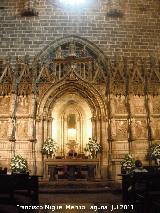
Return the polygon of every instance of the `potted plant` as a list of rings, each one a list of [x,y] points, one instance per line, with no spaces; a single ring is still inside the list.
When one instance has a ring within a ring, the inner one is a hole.
[[[127,154],[126,154],[124,158],[121,162],[121,173],[123,173],[123,174],[131,172],[135,167],[135,160],[131,155]]]
[[[91,158],[96,158],[97,157],[97,153],[101,152],[101,145],[98,143],[96,139],[89,138],[89,141],[86,145],[86,146],[84,150],[90,154]]]
[[[48,156],[51,156],[49,157],[54,156],[55,156],[58,148],[57,144],[54,139],[50,138],[47,138],[42,147],[42,151],[41,149],[43,155],[46,155],[48,159]]]
[[[28,170],[28,164],[26,159],[24,159],[21,155],[18,155],[14,156],[11,160],[11,165],[10,163],[12,173],[26,173]]]
[[[149,151],[149,155],[151,160],[155,160],[156,164],[159,164],[160,158],[160,144],[152,144],[150,147]]]

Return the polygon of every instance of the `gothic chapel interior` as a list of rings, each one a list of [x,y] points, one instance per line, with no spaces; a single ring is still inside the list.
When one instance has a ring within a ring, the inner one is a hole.
[[[0,0],[0,164],[9,169],[11,158],[18,154],[27,159],[30,173],[42,176],[47,179],[49,166],[63,163],[67,164],[69,151],[74,147],[77,157],[69,160],[82,165],[95,163],[98,170],[96,176],[102,180],[110,179],[117,180],[121,167],[120,163],[126,154],[130,154],[136,159],[140,159],[146,166],[148,163],[147,156],[149,145],[160,142],[160,0],[92,0],[74,1],[52,0]],[[96,160],[82,157],[86,154],[84,150],[89,138],[94,138],[101,146],[101,151]],[[43,144],[47,138],[53,138],[59,146],[55,158],[45,159],[41,151]]]

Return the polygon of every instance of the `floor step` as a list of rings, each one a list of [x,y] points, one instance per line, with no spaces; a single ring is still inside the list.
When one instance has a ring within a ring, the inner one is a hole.
[[[73,181],[63,180],[59,180],[61,181],[56,181],[45,183],[46,182],[41,183],[43,182],[40,183],[40,187],[39,189],[40,193],[55,193],[59,192],[62,193],[83,192],[107,192],[111,191],[111,189],[107,183],[108,182],[92,181],[85,181],[79,180]]]

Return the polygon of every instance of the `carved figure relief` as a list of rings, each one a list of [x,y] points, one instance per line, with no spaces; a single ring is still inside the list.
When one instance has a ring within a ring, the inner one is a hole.
[[[114,103],[115,113],[119,114],[123,114],[127,113],[125,103],[125,97],[123,96],[116,96],[114,99]]]
[[[4,83],[0,85],[0,95],[5,96],[10,94],[12,89],[12,87],[11,82],[9,83]]]
[[[139,151],[136,152],[141,151],[141,153],[143,149],[143,151],[148,149],[148,142],[146,141],[141,141],[137,140],[135,141],[134,142],[134,148]]]
[[[145,109],[144,98],[143,96],[139,97],[140,96],[133,96],[132,102],[133,106],[133,110],[135,114],[144,114],[145,113]]]
[[[18,94],[23,96],[28,95],[30,94],[32,89],[31,88],[31,84],[25,83],[20,83],[19,87],[18,88]]]
[[[19,96],[18,98],[17,113],[20,114],[25,114],[29,113],[29,97],[27,97]]]
[[[155,114],[159,114],[160,112],[160,97],[158,96],[154,96],[156,97],[153,97],[152,101],[153,99],[153,107],[152,105],[153,109],[153,113]]]
[[[0,114],[8,114],[9,113],[10,101],[10,97],[0,97]]]
[[[24,139],[22,140],[27,140],[28,136],[28,122],[25,120],[19,120],[17,121],[16,130],[16,139],[20,140]]]
[[[56,51],[56,59],[61,59],[62,57],[62,51],[61,46],[59,46]]]
[[[74,43],[70,43],[69,46],[69,56],[76,56],[75,48],[76,50],[76,48]]]
[[[4,138],[2,139],[7,138],[8,134],[8,121],[0,121],[0,138]]]
[[[152,127],[153,131],[152,129],[153,134],[153,138],[156,139],[160,139],[160,120],[156,119],[155,118],[152,122]]]
[[[146,120],[134,120],[133,123],[133,134],[134,138],[140,139],[141,138],[147,138],[147,129]]]
[[[119,140],[123,140],[127,139],[127,121],[125,120],[120,120],[116,121],[116,139]]]

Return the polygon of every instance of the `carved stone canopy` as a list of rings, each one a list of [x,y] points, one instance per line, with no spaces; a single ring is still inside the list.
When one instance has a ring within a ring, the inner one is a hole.
[[[70,81],[72,77],[71,70],[75,72],[77,76],[89,83],[96,85],[106,85],[106,94],[123,95],[127,96],[128,94],[132,94],[140,96],[144,96],[148,94],[155,95],[159,95],[160,91],[160,60],[152,57],[143,59],[137,58],[129,59],[115,56],[114,58],[107,58],[99,48],[87,40],[74,36],[68,36],[68,37],[60,39],[52,43],[44,49],[40,53],[33,61],[31,65],[28,57],[18,58],[14,67],[10,62],[11,61],[6,59],[0,74],[0,95],[7,95],[12,92],[21,95],[27,95],[31,93],[37,94],[40,90],[41,87],[46,87],[46,85],[55,84],[65,78],[70,72]]]

